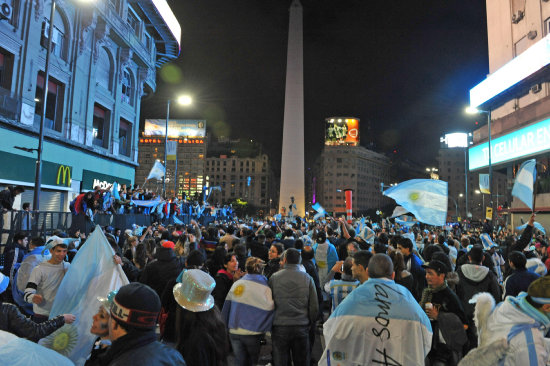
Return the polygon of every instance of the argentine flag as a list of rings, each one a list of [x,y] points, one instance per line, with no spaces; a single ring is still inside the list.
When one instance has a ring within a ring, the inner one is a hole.
[[[165,168],[160,161],[156,160],[147,178],[147,180],[151,179],[155,179],[160,180],[165,174]]]
[[[521,165],[519,170],[516,176],[515,182],[512,191],[512,196],[516,197],[523,202],[533,211],[533,189],[536,178],[536,159],[531,159],[526,161]]]
[[[480,235],[480,236],[484,249],[484,250],[488,250],[492,248],[493,247],[497,247],[497,246],[492,240],[489,234],[488,233],[484,233]]]
[[[311,207],[318,213],[314,215],[313,219],[316,220],[321,217],[324,217],[326,213],[326,210],[317,202]]]
[[[114,253],[100,227],[96,225],[96,228],[74,258],[60,285],[50,313],[50,319],[62,314],[70,313],[76,315],[75,323],[65,325],[47,337],[40,340],[40,344],[54,350],[70,359],[77,365],[84,365],[86,358],[90,353],[96,336],[89,333],[93,321],[92,317],[97,313],[100,305],[97,296],[106,297],[110,291],[117,290],[129,282],[120,265],[115,264],[113,259]]]
[[[402,226],[410,227],[414,226],[417,222],[412,216],[406,215],[402,215],[404,216],[396,217],[394,222]]]
[[[418,221],[423,222],[430,225],[441,226],[445,225],[447,213],[448,201],[448,183],[440,180],[424,179],[414,179],[403,182],[384,191],[383,194],[393,199],[400,205],[414,215]]]
[[[540,223],[535,221],[533,224],[534,224],[534,228],[535,228],[540,231],[545,235],[546,235],[546,233],[545,229]],[[515,228],[517,229],[515,230],[522,231],[526,228],[527,224],[526,222],[525,224],[524,224]]]

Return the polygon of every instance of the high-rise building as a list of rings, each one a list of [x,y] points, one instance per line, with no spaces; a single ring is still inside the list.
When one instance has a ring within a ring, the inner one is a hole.
[[[526,160],[534,158],[547,167],[550,160],[550,84],[548,80],[548,66],[550,62],[550,2],[535,0],[487,0],[487,16],[489,73],[488,77],[470,90],[470,106],[484,111],[478,121],[484,125],[474,132],[474,146],[469,149],[469,171],[487,172],[490,160],[493,171],[503,171],[509,180],[507,189],[511,189],[513,181],[520,165]],[[550,204],[550,178],[543,168],[538,171],[542,174],[538,181],[538,195],[536,199],[536,211],[540,211],[538,219],[550,224],[549,208]],[[513,216],[518,217],[511,224],[520,224],[519,216],[526,219],[530,211],[525,204],[514,198],[511,209]],[[491,138],[489,155],[489,130]],[[483,123],[490,120],[490,124]]]
[[[167,150],[166,179],[166,197],[173,197],[193,199],[199,199],[205,183],[205,160],[207,151],[206,128],[206,120],[169,120],[168,131],[168,144],[174,146],[173,155]],[[136,183],[143,185],[156,160],[164,162],[166,121],[159,119],[147,119],[145,123],[145,128],[139,140],[139,165],[136,169]],[[146,189],[152,189],[160,195],[162,191],[162,180],[150,179],[146,184]]]
[[[381,183],[389,184],[391,180],[390,175],[391,161],[386,156],[367,149],[361,146],[343,146],[326,146],[321,154],[317,159],[312,172],[310,184],[314,184],[312,190],[311,203],[319,202],[327,211],[336,214],[345,214],[345,201],[344,190],[353,189],[353,202],[352,206],[354,215],[361,214],[370,209],[378,210],[393,201],[381,194]]]
[[[72,1],[58,1],[52,19],[50,14],[52,1],[2,1],[2,14],[0,18],[0,161],[0,185],[23,184],[27,191],[17,198],[21,202],[32,202],[41,115],[45,110],[40,203],[40,211],[66,211],[72,198],[82,190],[89,190],[98,185],[104,187],[115,181],[128,184],[134,182],[134,170],[138,162],[137,145],[141,98],[144,93],[154,92],[156,88],[156,69],[179,55],[181,30],[179,23],[165,1],[143,0],[138,1],[108,0],[82,4]],[[46,57],[50,50],[49,70],[46,74]],[[47,77],[47,98],[44,102],[45,81]],[[49,51],[49,32],[50,28],[53,34]]]
[[[302,7],[299,0],[293,0],[290,9],[288,42],[284,118],[281,170],[279,201],[279,213],[288,213],[287,209],[293,199],[296,208],[293,213],[300,216],[305,215],[305,174],[304,151],[304,107],[303,84],[303,30]]]

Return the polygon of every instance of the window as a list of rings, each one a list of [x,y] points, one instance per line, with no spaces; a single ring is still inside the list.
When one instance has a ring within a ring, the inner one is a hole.
[[[133,80],[131,75],[128,69],[124,70],[121,82],[122,88],[122,93],[121,97],[122,101],[129,104],[133,106]]]
[[[66,49],[67,44],[65,26],[63,17],[60,13],[56,11],[54,18],[54,24],[52,40],[52,53],[64,60],[67,60]],[[45,18],[42,24],[42,29],[41,46],[47,48],[48,46],[48,41],[50,21]]]
[[[45,127],[49,129],[61,132],[62,130],[62,118],[64,85],[50,77],[48,80],[48,90],[46,102]],[[43,106],[42,102],[44,90],[44,77],[42,72],[39,72],[37,79],[37,83],[35,95],[35,99],[36,103],[35,108],[35,120],[39,121],[42,114]]]
[[[0,87],[5,88],[3,89],[11,90],[11,83],[13,68],[13,55],[2,49],[0,49]]]
[[[151,53],[153,49],[154,44],[152,36],[147,32],[145,32],[145,46],[147,50]]]
[[[94,104],[93,125],[93,131],[92,129],[93,137],[93,145],[99,146],[104,148],[108,147],[109,120],[109,111],[105,109],[97,104]]]
[[[135,35],[139,38],[140,32],[140,19],[131,7],[128,7],[127,18],[127,22],[129,26],[133,29]]]
[[[112,59],[107,51],[104,47],[100,47],[95,78],[97,83],[108,90],[108,91],[112,92],[112,75],[114,74],[113,70],[114,68]]]
[[[130,156],[131,149],[132,135],[132,124],[128,121],[121,118],[119,128],[119,155]]]

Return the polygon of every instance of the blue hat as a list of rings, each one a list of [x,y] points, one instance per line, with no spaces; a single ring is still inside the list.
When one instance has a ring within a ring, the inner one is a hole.
[[[4,274],[0,273],[0,294],[4,292],[7,288],[9,284],[9,277],[5,276]]]

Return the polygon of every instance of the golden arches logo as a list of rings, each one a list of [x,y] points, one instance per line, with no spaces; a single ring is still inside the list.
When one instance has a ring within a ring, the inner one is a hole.
[[[69,166],[60,165],[58,169],[56,183],[58,185],[60,185],[60,181],[61,181],[63,185],[65,185],[68,187],[72,186],[71,185],[71,167]],[[60,180],[61,176],[62,177],[62,181]]]

